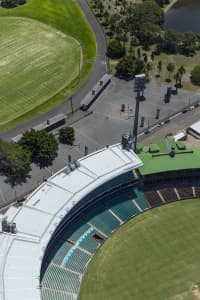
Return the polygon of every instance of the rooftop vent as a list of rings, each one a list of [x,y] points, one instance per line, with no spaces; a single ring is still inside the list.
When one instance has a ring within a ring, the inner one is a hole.
[[[74,162],[73,162],[69,164],[69,167],[71,171],[74,171],[76,168],[76,166]]]
[[[131,135],[127,134],[123,134],[122,137],[121,143],[122,147],[124,150],[128,150],[128,151],[132,149],[133,149],[133,139]]]
[[[75,160],[74,163],[77,169],[78,168],[80,167],[80,162],[77,160]]]
[[[64,171],[66,174],[69,174],[71,171],[70,167],[68,166],[67,165]]]
[[[7,217],[4,217],[1,222],[1,228],[2,232],[13,233],[11,234],[16,234],[17,230],[16,229],[16,223],[12,222],[8,222]]]

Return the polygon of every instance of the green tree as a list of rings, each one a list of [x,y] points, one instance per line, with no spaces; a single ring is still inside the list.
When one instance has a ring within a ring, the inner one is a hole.
[[[126,57],[122,58],[116,66],[116,75],[121,78],[127,80],[133,79],[136,74],[143,73],[145,70],[145,66],[144,61],[134,57],[135,56],[124,56]]]
[[[174,75],[175,83],[176,93],[177,93],[180,80],[180,74],[178,70]]]
[[[121,44],[119,40],[113,40],[108,44],[107,49],[107,56],[113,59],[118,59],[124,56],[125,54],[125,49],[122,44]]]
[[[17,183],[20,183],[25,180],[31,170],[31,165],[30,167],[31,159],[31,154],[27,149],[23,149],[20,145],[13,143],[0,140],[0,173],[8,177],[9,182],[13,185]]]
[[[186,33],[182,33],[182,39],[181,43],[179,47],[179,52],[185,55],[190,55],[195,53],[196,47],[197,37],[195,33],[191,32],[184,32]]]
[[[170,29],[170,30],[165,31],[160,41],[159,46],[162,51],[171,54],[175,54],[177,53],[179,48],[178,48],[181,43],[182,34],[173,30]]]
[[[138,46],[137,50],[137,54],[138,58],[141,58],[141,50]]]
[[[151,51],[151,60],[154,61],[154,56],[155,56],[153,51],[152,53]]]
[[[171,74],[175,69],[175,65],[174,64],[170,62],[171,63],[168,63],[167,68],[168,74],[168,78],[170,82],[171,78],[170,79],[171,75]]]
[[[37,131],[33,129],[30,130],[32,131],[26,131],[23,135],[19,143],[23,148],[30,151],[31,153],[31,161],[37,164],[41,167],[44,167],[52,164],[52,162],[55,158],[57,156],[58,144],[58,143],[53,134],[49,133],[44,130],[40,131]]]
[[[161,30],[159,26],[155,24],[150,23],[146,23],[142,25],[140,29],[137,33],[137,37],[138,37],[142,45],[145,45],[147,43],[149,45],[151,45],[155,43],[159,40],[161,32]]]
[[[148,57],[146,53],[143,53],[143,58],[145,63],[149,62],[148,61]]]
[[[159,71],[159,76],[160,76],[162,69],[162,61],[159,61],[157,65],[158,73]]]
[[[4,8],[13,8],[19,6],[17,5],[22,5],[26,3],[26,0],[2,0],[1,2],[1,6]]]
[[[182,87],[182,78],[183,76],[186,72],[185,68],[183,67],[185,66],[181,66],[178,70],[180,76],[179,79],[179,86]]]
[[[129,23],[135,24],[134,25],[136,30],[140,30],[142,24],[149,23],[160,25],[164,22],[164,15],[163,11],[155,1],[151,0],[147,0],[140,3],[138,3],[134,5],[129,9],[128,13],[129,13],[128,17]]]
[[[194,67],[191,73],[191,79],[192,83],[196,85],[200,85],[200,65],[198,65]]]
[[[61,143],[66,144],[73,145],[73,143],[75,140],[75,132],[73,127],[64,127],[66,128],[61,128],[59,131],[59,140]]]

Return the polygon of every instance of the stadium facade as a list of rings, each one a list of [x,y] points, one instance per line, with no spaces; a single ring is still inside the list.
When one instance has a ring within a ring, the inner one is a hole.
[[[7,228],[1,228],[0,241],[0,300],[37,300],[41,299],[41,267],[45,253],[48,253],[48,248],[62,227],[64,227],[82,208],[91,203],[98,197],[113,188],[113,186],[118,187],[123,184],[123,180],[117,180],[114,185],[115,179],[136,169],[142,166],[142,162],[133,151],[124,150],[120,144],[118,144],[98,151],[85,157],[61,170],[41,185],[37,190],[32,193],[21,207],[11,207],[2,218],[2,224],[7,224]],[[68,297],[62,299],[75,299],[76,295],[73,293],[68,293]],[[100,234],[96,238],[101,239]]]
[[[34,191],[20,207],[12,206],[0,219],[0,300],[77,300],[81,281],[88,264],[98,249],[111,234],[131,218],[149,209],[183,199],[200,198],[200,148],[188,149],[183,142],[175,141],[173,137],[168,137],[148,146],[137,145],[137,155],[133,152],[131,141],[125,138],[121,144],[110,146],[91,154],[71,163],[51,177]]]

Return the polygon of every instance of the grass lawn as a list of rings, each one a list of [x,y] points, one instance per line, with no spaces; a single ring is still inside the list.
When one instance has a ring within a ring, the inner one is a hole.
[[[176,55],[168,55],[164,53],[158,56],[155,56],[153,63],[155,74],[159,73],[157,67],[158,61],[162,61],[162,64],[161,81],[165,82],[168,77],[168,72],[166,68],[168,63],[170,62],[174,63],[176,67],[174,72],[171,75],[171,83],[175,85],[174,75],[180,66],[183,65],[186,70],[186,72],[183,76],[182,82],[183,86],[183,88],[196,92],[200,92],[200,87],[193,85],[190,80],[190,75],[193,68],[197,65],[200,60],[200,51],[199,51],[193,56],[189,56],[189,57],[178,54]]]
[[[0,116],[0,130],[5,130],[49,109],[71,94],[74,89],[83,82],[89,73],[92,67],[87,61],[95,58],[96,52],[96,47],[95,38],[93,33],[81,10],[76,1],[54,0],[28,0],[26,5],[11,9],[6,9],[0,8],[0,24],[1,28],[0,41],[0,78],[1,86],[0,103],[1,107]],[[79,59],[82,51],[81,62],[82,68],[80,82],[78,77]],[[79,42],[83,51],[80,50]]]
[[[192,300],[199,299],[200,294],[200,201],[195,199],[177,202],[158,208],[149,211],[134,218],[119,229],[100,249],[90,264],[82,283],[78,300],[134,300]]]

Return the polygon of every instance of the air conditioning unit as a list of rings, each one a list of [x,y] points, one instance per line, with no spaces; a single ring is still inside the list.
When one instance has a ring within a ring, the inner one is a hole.
[[[75,160],[74,163],[77,169],[78,168],[80,167],[80,162],[77,160]]]
[[[67,165],[64,171],[66,174],[69,174],[71,171],[70,167],[68,166]]]
[[[74,162],[73,162],[69,164],[69,167],[71,171],[74,171],[76,168],[76,166]]]
[[[132,149],[133,149],[133,139],[131,135],[127,134],[123,134],[122,137],[121,144],[123,149],[128,150],[128,151]]]
[[[8,222],[7,217],[3,217],[2,219],[0,216],[0,232],[5,232],[9,233],[16,234],[17,230],[16,227],[16,223],[12,222]]]

